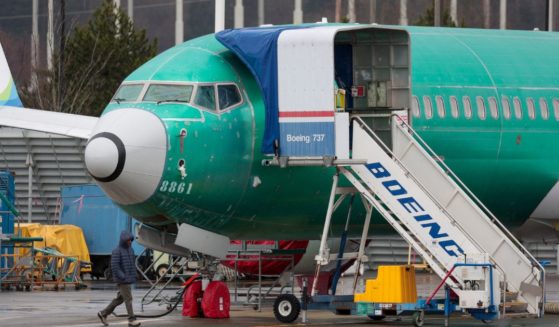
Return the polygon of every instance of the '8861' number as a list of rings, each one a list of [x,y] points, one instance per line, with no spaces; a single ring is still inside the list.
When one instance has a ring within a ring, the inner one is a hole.
[[[164,192],[181,194],[185,192],[185,190],[186,186],[184,182],[178,183],[174,181],[170,182],[166,180],[164,180],[161,185],[159,189],[160,192]]]

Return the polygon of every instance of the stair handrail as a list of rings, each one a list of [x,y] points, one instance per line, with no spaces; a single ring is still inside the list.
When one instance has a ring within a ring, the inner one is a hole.
[[[541,308],[538,308],[543,315],[543,304],[545,301],[545,268],[540,263],[501,222],[482,202],[462,181],[450,168],[443,160],[437,160],[438,164],[445,174],[449,175],[453,180],[476,204],[486,215],[490,217],[490,221],[502,232],[506,235],[509,240],[515,245],[517,249],[525,255],[532,265],[539,273],[540,277],[539,283],[542,289],[542,294],[540,300]],[[394,124],[403,131],[409,133],[416,140],[431,157],[438,157],[436,153],[421,137],[403,118],[396,114],[392,114],[390,118],[396,118],[401,124]],[[504,273],[498,266],[498,270]]]
[[[457,183],[462,189],[476,204],[485,214],[491,218],[490,221],[496,225],[513,243],[519,250],[525,254],[534,266],[543,274],[545,270],[539,262],[518,240],[502,223],[461,180],[448,166],[443,160],[438,160],[439,165],[442,166],[443,170],[446,174],[451,176],[455,183]],[[437,155],[433,149],[426,143],[412,127],[399,116],[395,114],[393,114],[401,124],[401,125],[395,124],[405,132],[407,132],[415,138],[430,156],[437,157]],[[407,129],[403,129],[402,125]]]
[[[438,161],[444,165],[439,167],[442,171],[442,167],[446,168],[445,174],[448,175],[470,196],[483,212],[492,218],[489,221],[496,225],[499,230],[505,234],[520,251],[524,255],[525,255],[531,264],[531,266],[539,271],[539,284],[542,289],[542,295],[539,302],[540,306],[545,300],[545,271],[541,265],[519,242],[502,224],[464,184],[452,171],[444,162]],[[425,187],[412,172],[408,170],[398,157],[397,158],[393,152],[359,116],[355,116],[350,119],[356,122],[383,148],[385,152],[391,156],[403,170],[407,172],[409,177],[413,179],[417,184],[425,193],[451,220],[456,222],[455,227],[462,231],[467,238],[478,247],[482,248],[477,241],[471,238],[462,227],[444,207]],[[403,125],[407,127],[408,134],[415,137],[415,140],[419,142],[424,148],[428,155],[436,157],[436,154],[426,143],[413,129],[410,125],[403,121],[401,117],[395,114],[389,116],[396,116],[398,120],[402,121]],[[507,280],[505,271],[499,265],[495,265],[496,269],[500,272],[505,280]],[[543,305],[539,308],[534,308],[540,311],[540,315],[543,314]],[[405,133],[406,132],[401,125],[395,124]],[[495,263],[493,258],[489,259]]]
[[[425,193],[438,207],[442,211],[443,211],[448,218],[452,220],[455,224],[454,226],[462,232],[464,236],[479,248],[482,248],[476,240],[472,238],[444,207],[418,179],[411,171],[409,171],[400,159],[396,157],[392,150],[379,138],[376,134],[365,122],[360,116],[355,116],[351,118],[360,124],[359,125],[379,144],[382,147],[386,153],[390,155],[407,174]],[[506,280],[506,272],[499,266],[495,264],[495,268],[502,274],[504,280]],[[398,115],[394,114],[390,116],[395,116],[401,119]],[[494,262],[493,258],[490,257],[490,260]]]

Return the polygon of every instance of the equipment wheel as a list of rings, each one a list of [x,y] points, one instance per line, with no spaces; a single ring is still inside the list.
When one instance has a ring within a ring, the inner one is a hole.
[[[164,264],[162,264],[157,267],[157,275],[159,278],[163,278],[167,273],[168,269],[168,265]]]
[[[273,306],[273,311],[276,319],[283,323],[290,323],[294,321],[298,318],[301,308],[299,300],[295,296],[291,294],[280,294],[276,299]]]
[[[412,319],[414,326],[419,327],[423,326],[424,324],[424,311],[417,311],[412,315]]]

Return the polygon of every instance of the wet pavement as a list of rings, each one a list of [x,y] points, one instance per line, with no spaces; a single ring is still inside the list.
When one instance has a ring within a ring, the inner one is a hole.
[[[114,284],[105,282],[88,282],[89,288],[78,291],[73,290],[18,292],[14,291],[0,292],[0,326],[102,326],[95,313],[105,307],[115,295]],[[230,319],[217,320],[213,319],[193,319],[181,316],[179,309],[163,317],[150,319],[139,318],[143,326],[290,326],[290,324],[280,324],[275,319],[270,305],[265,305],[260,313],[248,306],[236,305],[232,307]],[[390,318],[380,322],[373,321],[366,317],[352,316],[342,316],[323,311],[310,311],[308,315],[309,321],[308,325],[314,326],[361,325],[400,326],[413,326],[410,317]],[[517,316],[500,320],[490,325],[494,326],[559,326],[559,315],[549,315],[541,319]],[[152,315],[166,312],[166,305],[149,304],[141,311],[140,301],[146,291],[145,286],[141,284],[133,291],[135,312],[139,314]],[[425,296],[438,281],[437,277],[429,274],[418,275],[418,296]],[[559,277],[547,277],[547,297],[549,302],[559,302]],[[450,326],[486,326],[483,322],[474,320],[468,316],[452,316]],[[444,320],[439,316],[426,316],[425,326],[444,326]],[[126,326],[127,322],[125,318],[109,317],[110,326]],[[124,307],[118,307],[117,313],[124,314]],[[172,291],[167,294],[172,297],[176,291]],[[300,319],[292,325],[300,325]],[[350,284],[348,279],[345,284]]]

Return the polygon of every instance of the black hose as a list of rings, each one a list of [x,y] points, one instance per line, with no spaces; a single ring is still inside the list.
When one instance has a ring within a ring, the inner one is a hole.
[[[160,314],[154,315],[135,315],[135,317],[142,318],[157,318],[162,317],[170,313],[175,310],[179,303],[180,303],[183,296],[188,287],[184,287],[178,294],[179,294],[176,301],[172,307],[165,312]],[[118,315],[113,312],[112,314],[116,317],[128,317],[128,315],[126,314],[122,314]]]

